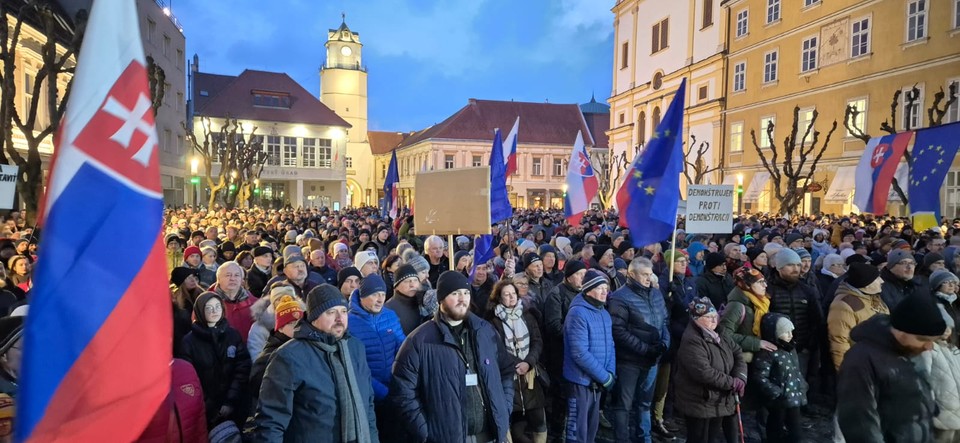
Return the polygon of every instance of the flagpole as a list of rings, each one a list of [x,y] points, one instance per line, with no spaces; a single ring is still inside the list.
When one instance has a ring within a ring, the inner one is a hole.
[[[668,282],[672,282],[674,277],[674,272],[675,254],[678,253],[676,245],[677,230],[677,226],[678,222],[677,219],[679,215],[679,204],[674,218],[671,245],[670,245],[673,251],[670,262],[669,267],[669,273]]]

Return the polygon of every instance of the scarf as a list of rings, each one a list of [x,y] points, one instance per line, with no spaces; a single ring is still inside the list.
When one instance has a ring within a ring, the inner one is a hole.
[[[719,335],[714,331],[704,328],[694,321],[693,324],[703,332],[705,336],[714,342],[719,344],[721,340]]]
[[[937,290],[936,295],[936,296],[948,302],[948,304],[952,304],[956,301],[958,297],[957,294],[948,294],[938,291]]]
[[[328,344],[325,340],[311,341],[324,352],[332,371],[340,416],[341,434],[341,442],[346,443],[354,442],[366,443],[371,441],[365,405],[358,389],[359,383],[353,367],[351,356],[344,338]]]
[[[743,293],[754,306],[755,316],[753,326],[753,334],[758,337],[760,337],[761,318],[769,311],[770,299],[766,297],[758,297],[750,292],[751,291],[742,290]]]
[[[512,354],[522,360],[526,358],[530,349],[530,336],[528,328],[522,317],[523,311],[522,300],[518,300],[517,304],[514,308],[510,309],[501,304],[497,304],[495,308],[495,314],[502,322],[504,326],[504,337],[507,349]]]
[[[839,276],[830,271],[826,268],[822,268],[821,271],[822,274],[830,276],[834,278],[838,278]]]

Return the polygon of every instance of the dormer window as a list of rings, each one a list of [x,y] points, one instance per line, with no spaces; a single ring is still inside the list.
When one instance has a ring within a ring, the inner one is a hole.
[[[281,108],[290,108],[290,98],[289,94],[276,92],[260,91],[253,91],[253,102],[254,106]]]

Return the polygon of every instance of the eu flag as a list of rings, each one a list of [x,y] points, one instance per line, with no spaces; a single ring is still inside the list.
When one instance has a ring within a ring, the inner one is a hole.
[[[916,131],[914,147],[912,151],[913,161],[909,177],[909,204],[914,223],[914,228],[917,233],[939,225],[940,215],[940,189],[948,171],[960,147],[960,122]]]
[[[627,172],[626,179],[617,194],[618,207],[621,212],[621,218],[630,230],[633,246],[637,248],[664,240],[669,238],[675,226],[680,195],[680,176],[683,166],[683,154],[681,145],[683,133],[683,117],[685,102],[686,79],[683,79],[663,119],[656,128],[644,150],[633,162]]]
[[[509,218],[513,216],[513,211],[509,201],[508,192],[506,186],[506,166],[503,162],[503,148],[501,132],[498,128],[495,132],[493,145],[489,163],[490,167],[491,186],[490,190],[491,218],[491,223],[496,223]]]
[[[484,234],[476,237],[474,245],[473,263],[469,275],[469,279],[472,283],[478,265],[486,263],[494,258],[493,245],[493,234]]]

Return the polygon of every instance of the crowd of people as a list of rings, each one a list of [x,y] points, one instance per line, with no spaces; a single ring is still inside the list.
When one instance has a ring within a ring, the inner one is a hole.
[[[906,219],[892,217],[784,217],[748,214],[737,217],[730,234],[686,233],[680,219],[675,238],[637,248],[613,211],[588,211],[579,225],[569,225],[557,211],[522,210],[494,228],[493,259],[475,264],[474,238],[419,236],[409,213],[391,221],[376,209],[179,209],[165,212],[165,239],[173,319],[171,393],[141,441],[482,442],[593,442],[604,426],[617,442],[669,441],[682,434],[688,442],[747,441],[800,442],[812,432],[801,423],[815,399],[834,411],[835,442],[960,442],[960,354],[956,324],[960,316],[960,219],[928,232],[914,233]],[[11,218],[0,246],[0,257],[7,266],[0,297],[0,413],[4,395],[15,398],[22,330],[36,241],[20,219]]]

